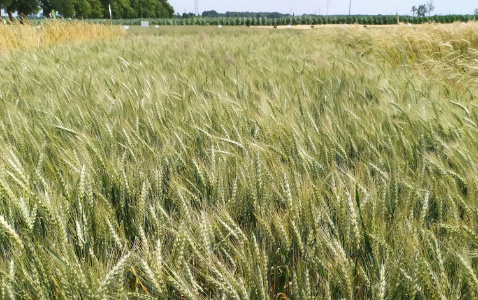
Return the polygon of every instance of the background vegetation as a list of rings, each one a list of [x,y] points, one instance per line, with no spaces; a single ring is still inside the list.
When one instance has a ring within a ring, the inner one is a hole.
[[[209,25],[244,26],[264,26],[287,25],[312,25],[335,24],[350,24],[373,25],[386,25],[397,24],[397,16],[380,16],[309,16],[290,16],[277,18],[257,17],[209,17],[187,18],[169,18],[156,19],[152,18],[148,19],[114,19],[111,23],[121,25],[140,25],[140,21],[148,21],[153,25],[196,25],[205,26]],[[478,19],[477,15],[448,15],[446,16],[420,17],[404,16],[399,16],[399,21],[403,23],[418,24],[463,22],[473,21]],[[105,24],[110,22],[109,20],[99,19],[92,19],[88,22]]]
[[[0,101],[0,288],[1,298],[124,299],[315,299],[411,299],[475,299],[478,295],[477,209],[478,185],[478,113],[477,95],[478,23],[370,29],[357,26],[310,31],[235,28],[171,27],[148,31],[155,35],[131,34],[124,39],[55,46],[33,52],[10,52],[0,60],[2,78]]]
[[[239,17],[241,18],[246,17],[246,18],[250,17],[254,17],[261,18],[259,17],[272,18],[278,18],[282,17],[291,16],[291,14],[284,14],[276,12],[234,12],[228,11],[225,13],[219,13],[214,10],[210,10],[212,11],[205,11],[200,15],[203,17]]]
[[[173,16],[174,10],[167,0],[2,0],[0,3],[0,9],[5,9],[11,20],[15,11],[20,16],[26,16],[30,14],[37,14],[42,8],[44,16],[49,17],[53,9],[60,15],[65,18],[101,18],[110,19],[109,7],[111,6],[112,17],[117,18],[167,18]]]

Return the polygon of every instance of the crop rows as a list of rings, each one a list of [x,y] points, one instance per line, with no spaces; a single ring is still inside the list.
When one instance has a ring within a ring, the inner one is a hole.
[[[238,26],[244,25],[249,26],[263,26],[286,25],[311,25],[334,24],[349,24],[376,25],[397,24],[397,17],[392,15],[382,15],[374,16],[295,16],[272,19],[263,17],[259,18],[220,17],[216,18],[205,17],[201,17],[185,19],[180,18],[162,19],[116,19],[112,20],[112,24],[123,25],[140,25],[140,21],[148,21],[153,25],[215,25]],[[465,22],[476,20],[476,15],[446,15],[444,16],[422,17],[400,16],[399,21],[405,23],[417,24],[432,23],[442,23]],[[91,19],[87,22],[102,23],[108,23],[110,20],[101,19],[95,20]]]

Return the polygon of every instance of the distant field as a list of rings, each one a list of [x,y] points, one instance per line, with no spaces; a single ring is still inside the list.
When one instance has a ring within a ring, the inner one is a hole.
[[[270,28],[182,26],[151,28],[132,27],[125,33],[119,25],[94,36],[89,41],[40,44],[2,53],[0,86],[0,299],[445,299],[477,299],[478,288],[478,22],[466,24],[380,27],[380,31],[360,26],[321,27],[313,30],[279,30]],[[19,41],[32,36],[18,34]]]
[[[73,21],[69,22],[59,22],[51,20],[43,23],[22,25],[19,23],[6,23],[0,22],[0,54],[17,50],[28,50],[42,48],[46,48],[56,44],[89,41],[97,39],[109,39],[117,37],[123,37],[126,33],[123,27],[118,26],[91,24],[84,22]]]

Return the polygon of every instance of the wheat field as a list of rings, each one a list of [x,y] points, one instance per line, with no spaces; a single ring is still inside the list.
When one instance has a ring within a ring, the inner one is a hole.
[[[478,46],[477,23],[366,30],[363,26],[302,31],[243,28],[177,27],[162,28],[143,35],[139,29],[123,37],[76,43],[68,43],[2,54],[0,92],[0,299],[469,299],[478,298],[478,87],[477,76]]]
[[[17,19],[13,22],[0,19],[0,54],[7,53],[13,51],[18,51],[33,50],[41,48],[47,48],[53,45],[67,43],[73,43],[85,41],[89,41],[99,39],[110,39],[124,36],[126,32],[122,27],[118,26],[91,24],[85,22],[73,21],[68,22],[64,21],[55,21],[51,20],[44,22],[29,23],[29,20],[24,20],[25,25],[21,25]]]

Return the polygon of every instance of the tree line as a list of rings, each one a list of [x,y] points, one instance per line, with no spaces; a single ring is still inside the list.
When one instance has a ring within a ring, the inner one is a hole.
[[[168,3],[168,0],[0,0],[0,9],[5,9],[10,19],[12,19],[15,12],[21,17],[31,14],[37,14],[42,8],[44,16],[50,17],[53,10],[63,17],[68,18],[110,18],[109,7],[111,6],[112,17],[116,19],[141,18],[169,18],[173,17],[174,11],[173,7]]]

